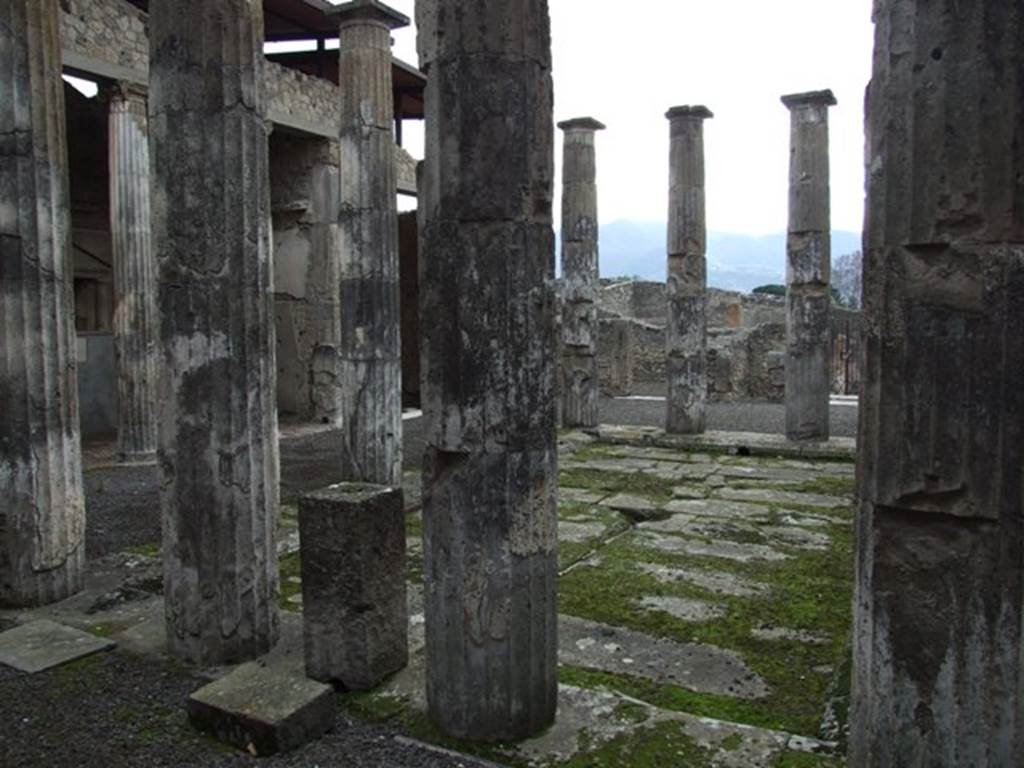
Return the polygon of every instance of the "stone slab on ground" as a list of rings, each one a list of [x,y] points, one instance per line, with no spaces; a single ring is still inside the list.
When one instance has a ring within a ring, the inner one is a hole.
[[[554,726],[539,736],[504,750],[509,757],[524,760],[533,765],[556,765],[595,751],[611,742],[628,740],[636,745],[648,738],[650,729],[660,727],[662,740],[668,732],[674,732],[704,754],[702,765],[730,768],[771,768],[777,765],[787,751],[827,751],[831,746],[815,740],[800,739],[787,733],[720,721],[657,708],[610,691],[598,691],[563,685],[559,689],[558,717]],[[662,765],[669,766],[691,764],[677,761],[680,757],[666,747]]]
[[[742,455],[839,460],[854,461],[856,453],[856,441],[852,438],[833,438],[825,442],[790,442],[782,435],[758,433],[711,431],[698,435],[683,435],[667,434],[663,429],[651,427],[612,425],[601,425],[590,432],[601,441],[615,444],[638,445],[687,451],[725,452]]]
[[[637,562],[638,569],[665,584],[684,582],[717,594],[735,597],[755,597],[767,593],[770,589],[769,585],[748,580],[727,571],[716,571],[691,568],[673,568],[653,563]]]
[[[336,696],[330,686],[308,679],[295,670],[263,665],[254,662],[241,665],[228,674],[193,693],[189,698],[187,706],[190,721],[194,727],[226,743],[255,755],[264,756],[294,749],[321,736],[334,726],[336,711]]]
[[[853,503],[851,499],[837,496],[762,488],[724,488],[716,491],[715,495],[720,498],[734,501],[770,504],[791,505],[831,509],[841,509],[850,507]]]
[[[759,464],[722,464],[717,468],[718,474],[731,480],[742,481],[746,480],[756,481],[760,484],[778,483],[783,484],[799,484],[816,480],[821,477],[821,473],[811,470],[803,470],[784,467],[776,467]]]
[[[621,513],[636,521],[643,521],[655,519],[664,516],[658,504],[646,498],[629,494],[619,494],[603,501],[602,505]]]
[[[718,499],[677,499],[665,504],[664,511],[676,516],[705,517],[744,520],[750,522],[768,522],[772,520],[771,510],[768,506],[752,503],[734,502]],[[662,525],[650,524],[651,529],[679,532],[679,522],[671,519],[661,521]]]
[[[685,643],[652,636],[631,630],[569,616],[561,615],[559,619],[559,662],[563,664],[600,670],[648,679],[658,683],[680,686],[702,693],[708,693],[747,699],[756,699],[768,695],[768,689],[763,680],[749,668],[738,654],[714,646],[696,643]]]
[[[606,533],[608,527],[597,521],[588,522],[565,520],[558,520],[558,538],[560,542],[579,543],[586,543],[600,540]]]
[[[713,457],[709,454],[682,452],[678,450],[643,446],[634,446],[626,444],[605,447],[607,455],[616,457],[644,459],[653,461],[666,462],[708,464],[713,461]]]
[[[634,543],[638,546],[671,554],[716,558],[745,563],[760,561],[776,562],[790,559],[788,554],[763,544],[740,543],[727,541],[705,542],[674,535],[664,535],[645,531],[635,536]]]
[[[589,504],[596,504],[608,496],[608,493],[598,490],[582,489],[567,487],[559,487],[559,503]]]
[[[36,674],[113,648],[117,645],[109,640],[48,620],[43,619],[21,625],[0,634],[0,664],[30,674]]]
[[[666,613],[684,621],[695,623],[705,623],[717,619],[723,618],[728,612],[725,606],[713,604],[706,601],[689,598],[656,595],[643,597],[638,603],[640,607],[647,609]]]

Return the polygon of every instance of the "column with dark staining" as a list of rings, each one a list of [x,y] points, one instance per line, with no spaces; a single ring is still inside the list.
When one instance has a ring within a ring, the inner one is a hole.
[[[703,123],[714,115],[704,106],[672,108],[667,114],[671,126],[667,285],[667,401],[666,432],[678,434],[702,433],[705,429],[707,392],[706,248],[705,179]]]
[[[593,427],[598,425],[599,381],[597,362],[597,294],[599,287],[599,237],[596,177],[595,134],[606,127],[594,118],[580,118],[559,123],[563,136],[561,260],[562,264],[562,358],[563,371],[561,424],[566,427]]]
[[[409,19],[375,0],[358,0],[340,5],[331,12],[340,22],[341,170],[340,244],[341,282],[340,294],[341,328],[337,384],[338,410],[336,414],[344,439],[342,476],[347,480],[395,486],[401,485],[402,457],[400,312],[400,282],[393,121],[391,30],[407,25]]]
[[[148,460],[154,457],[156,450],[156,419],[157,351],[156,282],[151,230],[147,95],[145,90],[128,83],[118,83],[110,92],[109,135],[110,217],[115,297],[114,324],[118,387],[118,455],[124,461]]]
[[[76,369],[76,346],[65,115],[57,0],[3,0],[0,4],[0,606],[19,607],[52,603],[74,594],[83,587],[85,522]]]
[[[866,367],[860,406],[859,467],[860,510],[857,541],[851,766],[1024,766],[1024,613],[1022,471],[1024,464],[1024,272],[1024,10],[1019,3],[990,0],[969,3],[881,0],[875,4],[876,38],[873,77],[868,96],[867,149],[868,194],[865,237]]]
[[[553,138],[550,22],[546,0],[426,0],[417,4],[421,63],[428,73],[425,171],[422,180],[424,406],[427,442],[424,469],[427,694],[430,717],[449,735],[483,741],[522,739],[552,724],[556,706],[557,459],[555,418],[554,239],[552,226]]]
[[[782,101],[791,113],[791,147],[787,251],[785,428],[787,439],[798,441],[823,441],[829,439],[830,360],[831,246],[828,108],[837,102],[830,90],[783,96]]]
[[[235,662],[263,654],[276,642],[278,627],[275,533],[279,493],[267,126],[262,92],[263,40],[262,5],[246,0],[189,0],[152,3],[149,21],[151,49],[151,143],[153,170],[153,232],[157,269],[161,373],[158,390],[159,450],[168,649],[177,657],[205,665]]]

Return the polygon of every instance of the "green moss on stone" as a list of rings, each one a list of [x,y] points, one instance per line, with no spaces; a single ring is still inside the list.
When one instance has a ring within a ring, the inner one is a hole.
[[[601,490],[608,492],[642,496],[656,502],[665,502],[673,497],[672,491],[674,486],[679,485],[678,481],[669,481],[644,472],[617,472],[578,468],[566,469],[560,473],[560,485],[566,487]]]
[[[125,552],[132,554],[150,558],[159,558],[161,555],[161,544],[144,544],[127,548]]]
[[[684,766],[688,768],[710,768],[713,764],[714,752],[698,745],[685,734],[678,723],[666,722],[621,736],[596,748],[583,750],[568,761],[559,764],[560,768],[593,768],[597,766],[604,768],[665,768],[669,766]]]
[[[787,751],[773,764],[772,768],[842,768],[846,765],[845,760],[840,757],[799,752]]]
[[[282,609],[296,612],[302,610],[299,605],[289,601],[289,598],[301,593],[301,582],[296,580],[301,579],[301,560],[299,551],[279,558],[279,578],[280,582],[279,605]]]
[[[761,700],[747,701],[701,694],[642,681],[593,672],[589,682],[603,684],[661,707],[816,737],[829,689],[830,676],[811,671],[817,667],[841,665],[851,628],[852,572],[852,533],[848,526],[834,525],[827,529],[833,544],[826,552],[778,546],[791,557],[786,561],[741,563],[717,558],[685,556],[643,548],[635,537],[625,537],[600,550],[600,566],[577,568],[560,580],[560,609],[563,613],[682,642],[700,642],[739,652],[749,666],[767,682],[771,693]],[[686,582],[663,583],[636,567],[638,561],[654,562],[668,567],[731,573],[746,581],[767,583],[769,593],[751,598],[716,594]],[[664,612],[645,609],[638,603],[644,596],[673,596],[695,598],[726,606],[726,617],[705,623],[688,622]],[[765,640],[754,637],[751,630],[761,627],[801,630],[828,638],[823,645],[790,640]]]

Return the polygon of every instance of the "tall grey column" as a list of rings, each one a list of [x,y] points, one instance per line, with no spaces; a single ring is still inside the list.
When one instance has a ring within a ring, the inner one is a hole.
[[[169,648],[175,656],[202,664],[232,663],[264,653],[275,643],[278,631],[275,531],[279,492],[267,136],[262,88],[263,24],[261,4],[243,0],[188,0],[152,3],[149,22],[151,49],[151,145],[154,177],[153,230],[156,252],[162,360],[158,404],[166,612]]]
[[[344,479],[394,486],[401,485],[402,457],[400,295],[392,77],[391,30],[409,24],[409,19],[375,0],[354,0],[331,11],[340,21],[341,171],[341,208],[339,221],[341,246],[341,328],[338,377],[339,419],[344,442],[342,474]]]
[[[704,106],[686,106],[672,108],[666,115],[670,122],[670,189],[669,198],[667,288],[668,321],[666,337],[667,401],[666,432],[679,434],[702,433],[705,429],[705,412],[707,397],[707,324],[706,315],[707,295],[704,140],[702,123],[714,115]]]
[[[595,132],[606,128],[603,124],[592,118],[580,118],[559,123],[558,127],[564,131],[563,146],[563,166],[561,250],[563,290],[562,336],[564,377],[562,395],[562,425],[568,427],[593,427],[598,425],[599,381],[597,362],[597,295],[599,287],[599,231],[597,205]]]
[[[876,34],[874,69],[868,100],[867,151],[868,189],[865,255],[866,369],[861,398],[855,652],[850,765],[859,768],[902,766],[1024,766],[1024,577],[1024,507],[1021,482],[1024,459],[1024,249],[1024,13],[1019,3],[991,0],[963,3],[881,0],[875,4]]]
[[[122,460],[133,461],[153,458],[156,450],[157,323],[155,262],[152,250],[147,102],[147,92],[129,83],[119,83],[110,91],[109,134],[110,218],[113,256],[115,301],[114,326],[118,384],[118,453]]]
[[[521,739],[551,724],[556,708],[556,469],[554,238],[552,226],[553,138],[550,26],[547,0],[426,0],[417,4],[421,63],[428,73],[426,151],[422,190],[424,403],[427,443],[424,462],[427,693],[430,716],[447,734],[476,741]]]
[[[66,131],[57,0],[3,0],[0,4],[0,605],[15,607],[57,602],[83,587],[85,519],[75,358],[73,271],[71,259]]]
[[[837,102],[830,90],[783,96],[782,102],[791,111],[791,141],[787,262],[786,328],[787,348],[785,371],[785,426],[787,439],[821,441],[829,439],[830,365],[831,245],[828,108]]]

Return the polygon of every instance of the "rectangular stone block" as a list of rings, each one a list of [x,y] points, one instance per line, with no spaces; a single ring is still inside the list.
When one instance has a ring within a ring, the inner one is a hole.
[[[406,562],[403,493],[401,489],[360,483],[342,483],[301,497],[299,504],[299,518],[306,668],[308,676],[350,690],[369,690],[403,668],[408,660],[408,631],[405,572]]]
[[[47,620],[40,620],[19,626],[0,634],[0,665],[5,665],[22,672],[33,674],[45,671],[115,647],[114,642]]]
[[[189,719],[193,727],[226,743],[260,757],[294,749],[322,735],[333,727],[336,709],[336,697],[331,687],[283,669],[249,663],[238,667],[226,676],[194,692],[188,699],[187,708]]]

